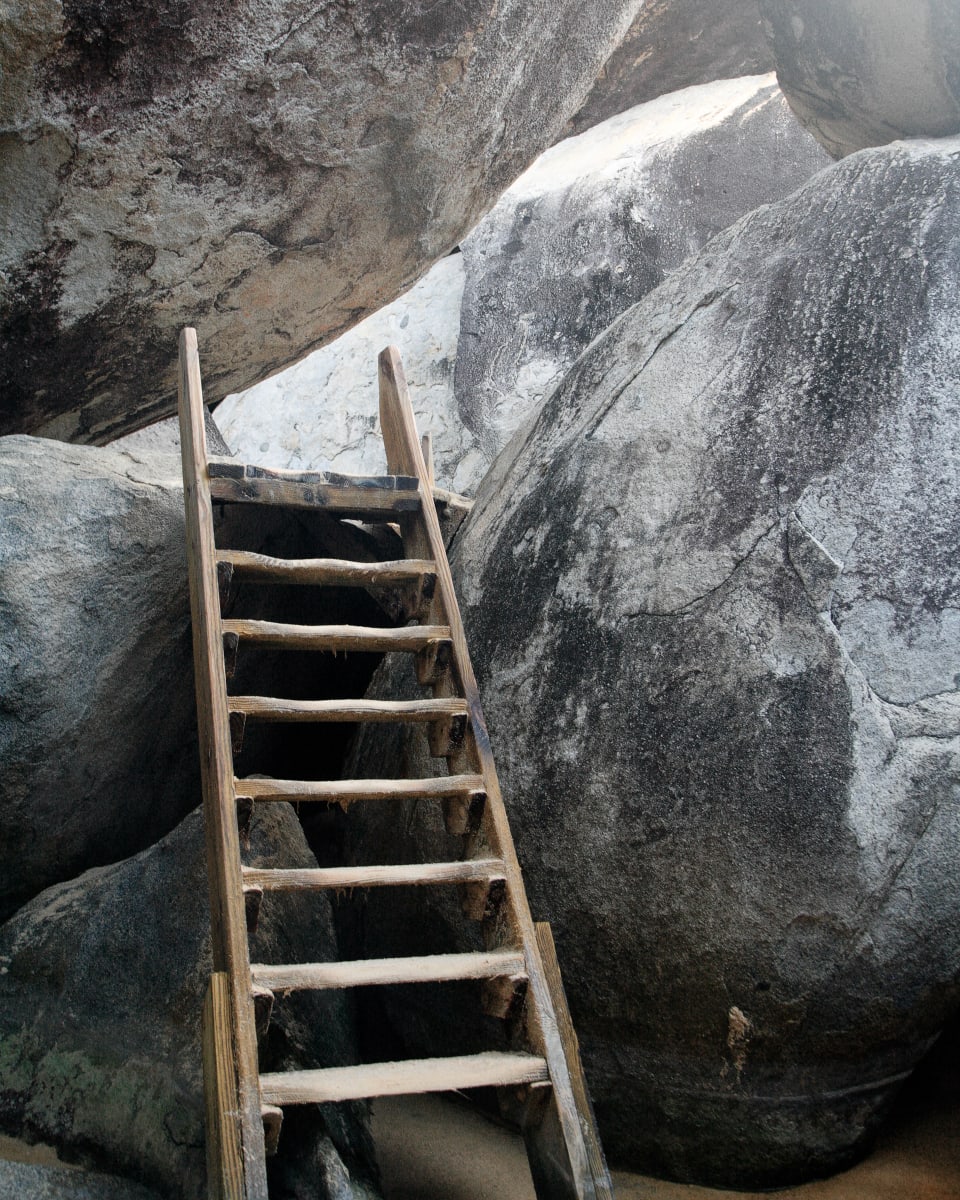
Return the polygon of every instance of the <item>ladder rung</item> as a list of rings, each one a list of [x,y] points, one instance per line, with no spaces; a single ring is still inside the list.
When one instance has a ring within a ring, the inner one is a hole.
[[[433,560],[413,559],[372,562],[368,563],[328,558],[289,560],[241,550],[222,550],[217,552],[217,561],[231,566],[237,577],[255,582],[274,582],[307,585],[351,586],[382,585],[407,582],[434,575],[436,568]]]
[[[304,701],[255,696],[234,696],[228,698],[229,711],[260,719],[291,722],[332,721],[358,721],[377,722],[390,721],[413,722],[428,722],[450,717],[465,716],[468,710],[465,700],[456,697],[406,701],[380,701],[361,699],[341,699]]]
[[[501,881],[505,879],[504,863],[498,859],[478,859],[465,861],[424,864],[384,865],[332,868],[276,869],[242,868],[243,889],[261,889],[265,891],[289,891],[350,888],[355,887],[417,885]]]
[[[332,781],[307,781],[257,778],[235,779],[235,795],[257,800],[324,801],[334,803],[362,800],[416,799],[454,797],[468,797],[485,792],[483,777],[479,775],[450,775],[416,779],[359,779]]]
[[[495,978],[502,976],[516,976],[526,974],[523,953],[517,950],[501,950],[492,952],[450,954],[313,964],[268,965],[251,964],[253,985],[274,992],[303,989],[337,989],[361,986]]]
[[[413,625],[396,628],[386,628],[346,625],[308,626],[268,621],[231,619],[222,621],[223,634],[234,634],[244,643],[292,649],[373,652],[407,651],[416,652],[433,642],[450,642],[450,626]]]
[[[417,511],[420,507],[420,496],[417,478],[410,476],[347,476],[324,472],[299,472],[265,468],[228,459],[210,459],[208,465],[210,494],[213,500],[237,503],[263,503],[291,507],[321,508],[345,516],[390,520],[401,513]]]
[[[337,1101],[488,1086],[511,1086],[550,1081],[545,1059],[530,1054],[487,1052],[477,1055],[371,1064],[347,1067],[265,1074],[260,1077],[263,1102],[276,1105]]]

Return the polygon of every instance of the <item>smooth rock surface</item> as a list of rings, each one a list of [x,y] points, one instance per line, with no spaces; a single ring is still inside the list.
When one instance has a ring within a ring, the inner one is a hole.
[[[0,122],[5,130],[0,168],[0,433],[26,432],[99,444],[174,411],[177,336],[182,325],[197,325],[208,400],[249,385],[325,342],[399,294],[452,247],[539,152],[555,140],[634,17],[641,0],[475,0],[450,6],[426,0],[364,0],[316,6],[297,0],[241,0],[235,5],[170,3],[146,8],[129,0],[7,5],[0,54]]]
[[[578,133],[635,105],[690,86],[722,79],[765,72],[773,68],[773,55],[763,35],[755,0],[711,0],[708,6],[700,0],[646,0],[623,40],[610,56],[585,101],[569,125],[566,133]]]
[[[954,0],[917,0],[909,5],[893,0],[786,0],[759,0],[765,29],[773,48],[779,82],[799,120],[836,159],[868,146],[884,144],[903,137],[944,136],[960,132],[960,9]]]
[[[271,466],[294,469],[327,469],[350,474],[385,474],[386,462],[378,415],[377,355],[386,345],[396,345],[401,350],[419,431],[432,435],[437,481],[458,491],[474,486],[490,462],[474,449],[475,436],[463,424],[454,398],[453,383],[464,281],[463,256],[455,253],[441,260],[409,292],[294,366],[241,393],[229,396],[216,408],[216,421],[239,458]]]
[[[957,845],[960,822],[960,580],[955,547],[960,507],[960,171],[960,138],[867,151],[817,176],[788,199],[745,217],[618,320],[579,361],[535,420],[497,460],[454,547],[454,570],[497,760],[535,916],[552,922],[606,1149],[613,1162],[717,1186],[772,1187],[840,1169],[864,1151],[895,1090],[958,1004]],[[443,841],[432,811],[409,807],[386,834],[368,807],[356,853],[432,854]],[[400,738],[384,753],[363,737],[350,764],[357,775],[379,775],[402,754],[412,774],[423,767],[420,744]],[[375,948],[381,914],[396,933],[406,918],[395,900],[384,913],[366,909],[367,940]],[[414,1043],[430,1015],[393,1007],[390,1019]],[[450,916],[437,904],[427,916],[443,938]],[[382,694],[399,689],[399,677],[385,674]]]
[[[53,882],[71,877],[86,867],[128,857],[171,829],[200,800],[180,468],[176,458],[128,455],[17,436],[0,440],[0,644],[0,693],[4,697],[0,718],[0,917]]]
[[[385,462],[377,422],[376,355],[387,343],[400,346],[420,431],[432,435],[438,483],[459,491],[474,491],[499,449],[548,395],[589,342],[692,252],[747,211],[788,194],[830,160],[796,124],[771,75],[716,82],[652,101],[550,149],[515,183],[463,243],[463,253],[443,259],[409,293],[302,362],[216,407],[216,420],[239,456],[281,467],[329,466],[346,472],[383,471]]]
[[[92,1165],[127,1175],[179,1200],[205,1197],[200,1031],[201,1006],[211,966],[205,856],[201,815],[196,811],[154,847],[123,863],[94,870],[42,893],[0,929],[0,1122],[7,1133],[39,1139]],[[361,1105],[325,1106],[320,1121],[281,1142],[282,1166],[296,1176],[295,1151],[307,1158],[300,1171],[326,1162],[326,1173],[313,1174],[310,1194],[328,1200],[372,1197],[373,1161]],[[265,1052],[265,1069],[343,1065],[355,1054],[352,1017],[343,993],[315,993],[306,1000],[278,1002]],[[338,956],[328,903],[323,897],[286,897],[266,900],[250,954],[255,962],[315,961]],[[246,861],[257,866],[316,866],[291,806],[281,804],[257,810]]]
[[[747,212],[791,193],[830,160],[795,123],[772,76],[753,76],[692,87],[635,108],[547,151],[511,188],[462,246],[466,272],[454,386],[463,420],[491,461],[522,423],[539,408],[582,352],[618,315],[653,289],[691,253]]]

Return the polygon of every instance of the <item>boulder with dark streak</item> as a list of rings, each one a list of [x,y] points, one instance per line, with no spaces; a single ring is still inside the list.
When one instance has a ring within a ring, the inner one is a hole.
[[[487,716],[535,915],[552,921],[605,1146],[613,1162],[738,1189],[780,1186],[843,1168],[865,1150],[897,1087],[958,1005],[960,776],[960,577],[956,549],[960,499],[960,138],[867,150],[819,174],[789,198],[744,217],[611,326],[580,359],[540,413],[495,462],[455,546],[454,567]],[[393,853],[432,852],[439,835],[423,805],[401,815],[404,842]],[[365,737],[352,764],[360,775],[392,774]],[[371,855],[385,837],[369,807],[356,852]],[[392,748],[414,769],[417,749],[409,742]],[[398,1029],[419,1027],[395,1007]],[[403,928],[395,901],[387,920]]]
[[[465,276],[454,378],[456,402],[463,422],[475,437],[474,457],[490,461],[547,399],[582,352],[622,313],[722,230],[758,206],[784,198],[830,161],[816,142],[797,125],[772,75],[720,80],[682,90],[640,105],[550,149],[506,192],[492,211],[462,243]]]
[[[539,152],[555,140],[633,18],[641,0],[470,0],[452,5],[425,0],[377,0],[308,4],[300,0],[164,1],[148,5],[128,0],[41,0],[6,12],[0,61],[0,433],[25,432],[99,444],[174,411],[177,335],[182,325],[197,325],[209,400],[253,383],[326,341],[399,294],[449,250]]]

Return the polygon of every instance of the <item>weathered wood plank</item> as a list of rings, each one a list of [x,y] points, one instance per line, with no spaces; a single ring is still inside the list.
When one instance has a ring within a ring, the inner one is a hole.
[[[478,881],[488,882],[503,878],[503,862],[497,859],[475,859],[458,862],[326,868],[272,869],[243,868],[244,888],[253,891],[292,891],[351,888],[355,887],[451,884]]]
[[[479,979],[488,979],[503,975],[515,977],[523,973],[524,965],[523,953],[517,950],[499,950],[490,952],[433,955],[314,964],[293,964],[283,965],[251,964],[253,984],[273,991],[341,989],[363,986]]]
[[[240,871],[239,837],[237,826],[219,604],[219,595],[199,361],[195,329],[182,330],[179,347],[179,410],[199,738],[210,893],[212,945],[215,971],[227,974],[240,1107],[245,1200],[268,1200],[258,1075],[254,1007],[248,988],[239,984],[249,976],[249,961]]]
[[[401,651],[415,653],[435,642],[449,641],[449,629],[444,626],[421,625],[387,628],[347,625],[329,625],[311,626],[262,620],[233,619],[223,621],[224,636],[234,636],[243,644],[295,650],[385,653]]]
[[[207,459],[210,480],[230,479],[241,480],[268,480],[343,489],[348,491],[357,489],[376,492],[405,491],[416,490],[418,482],[415,476],[384,475],[378,476],[354,475],[318,470],[298,470],[272,467],[240,461],[234,457],[211,456]]]
[[[458,796],[468,798],[483,794],[483,778],[478,775],[450,775],[437,777],[394,779],[364,779],[321,781],[286,780],[267,778],[235,779],[236,794],[260,801],[319,801],[347,804],[361,800],[426,799]]]
[[[328,721],[337,722],[430,722],[466,715],[466,703],[458,698],[403,701],[380,701],[361,699],[347,699],[300,701],[258,696],[235,696],[228,699],[230,712],[264,720],[294,722]]]
[[[210,494],[217,502],[266,504],[289,508],[321,509],[340,516],[373,521],[395,521],[400,514],[416,512],[422,501],[418,492],[410,490],[368,488],[364,486],[301,482],[296,480],[270,477],[262,478],[251,477],[243,478],[222,477],[210,479]]]
[[[354,586],[385,585],[415,581],[434,576],[434,564],[431,560],[411,559],[365,562],[328,558],[304,559],[285,559],[248,551],[232,550],[218,550],[217,556],[218,563],[231,568],[236,577],[251,582],[320,586]]]
[[[237,1081],[230,1024],[230,1001],[227,977],[224,972],[213,972],[210,977],[203,1008],[202,1025],[203,1073],[206,1121],[205,1126],[208,1193],[210,1200],[244,1200],[244,1178]]]
[[[548,1079],[545,1061],[538,1056],[516,1053],[487,1052],[476,1055],[372,1064],[327,1069],[265,1074],[261,1078],[265,1101],[277,1104],[318,1103],[394,1095],[414,1094],[486,1086],[518,1086]]]

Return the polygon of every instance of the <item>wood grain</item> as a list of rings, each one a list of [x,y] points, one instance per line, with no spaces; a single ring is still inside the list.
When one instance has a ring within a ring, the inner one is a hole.
[[[223,633],[236,636],[243,644],[295,650],[387,653],[402,651],[414,653],[423,649],[435,641],[449,641],[449,629],[444,626],[419,625],[388,628],[347,625],[329,625],[311,626],[261,620],[235,619],[222,621]]]
[[[502,975],[514,976],[523,971],[523,954],[516,950],[500,950],[491,952],[451,954],[350,961],[332,963],[275,965],[251,964],[252,982],[273,992],[306,989],[339,989],[363,986],[493,978]]]
[[[545,1061],[537,1056],[519,1053],[486,1052],[478,1055],[405,1061],[262,1075],[261,1080],[265,1101],[278,1104],[316,1103],[490,1086],[516,1086],[544,1081],[548,1078]]]
[[[331,721],[404,722],[428,722],[465,715],[467,710],[465,702],[458,698],[404,701],[381,701],[358,699],[300,701],[258,696],[235,696],[228,699],[229,711],[264,720],[291,722]]]
[[[373,562],[361,562],[328,558],[302,559],[285,559],[248,551],[232,550],[217,550],[217,561],[232,568],[237,577],[252,582],[304,585],[351,586],[384,585],[412,581],[416,582],[434,574],[434,563],[429,560],[404,559]]]
[[[454,796],[470,797],[483,793],[483,778],[478,775],[451,775],[438,777],[391,779],[363,779],[324,781],[308,781],[255,778],[235,780],[235,789],[238,796],[245,796],[258,801],[323,801],[333,803],[350,803],[361,800],[387,800],[439,798]]]
[[[209,1200],[244,1200],[244,1178],[238,1106],[239,1102],[230,1023],[230,1006],[229,985],[225,972],[213,972],[210,977],[204,1003],[202,1021],[202,1038],[207,1176]]]

